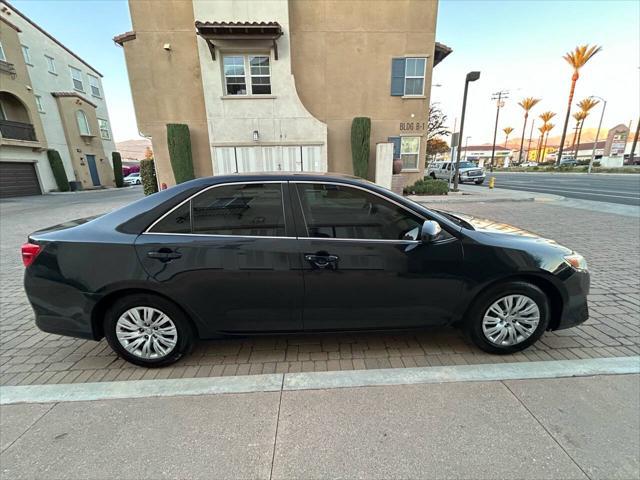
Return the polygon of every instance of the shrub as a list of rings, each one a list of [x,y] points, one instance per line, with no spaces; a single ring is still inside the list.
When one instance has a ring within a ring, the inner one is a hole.
[[[145,195],[149,195],[154,193],[158,191],[157,179],[156,174],[155,167],[153,159],[145,159],[140,161],[140,171],[141,181],[143,186],[143,190]]]
[[[167,137],[170,160],[176,183],[178,184],[195,178],[192,157],[189,127],[185,124],[167,124]]]
[[[368,168],[370,149],[370,143],[371,121],[369,117],[357,117],[352,120],[351,135],[351,143],[352,159],[354,175],[363,178],[367,178],[368,174]]]
[[[119,152],[112,152],[112,161],[113,165],[114,175],[115,184],[117,188],[122,188],[124,185],[122,163],[121,156]]]
[[[47,156],[59,191],[64,192],[71,190],[69,184],[59,152],[51,149],[47,151]]]
[[[420,195],[446,195],[449,190],[448,182],[444,180],[426,178],[423,180],[419,180],[413,185],[404,187],[403,191],[405,195],[413,194]]]

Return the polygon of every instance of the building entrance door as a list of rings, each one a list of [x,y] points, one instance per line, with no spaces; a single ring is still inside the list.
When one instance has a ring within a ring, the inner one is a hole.
[[[101,186],[96,163],[95,155],[88,155],[87,153],[86,157],[87,163],[90,173],[93,185],[96,186]]]

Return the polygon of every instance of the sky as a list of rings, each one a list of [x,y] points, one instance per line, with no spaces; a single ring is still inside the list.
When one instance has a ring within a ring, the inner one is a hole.
[[[515,129],[512,137],[522,135],[523,111],[516,103],[524,97],[532,96],[543,99],[531,112],[532,118],[547,110],[557,112],[556,127],[550,134],[559,136],[565,113],[572,69],[561,57],[581,43],[597,44],[603,47],[582,70],[577,85],[574,103],[588,95],[597,95],[608,100],[602,127],[608,128],[619,123],[635,125],[640,113],[640,3],[636,0],[534,0],[440,0],[436,39],[453,49],[453,53],[434,69],[433,82],[442,86],[432,88],[432,102],[438,102],[449,119],[448,126],[453,129],[454,121],[459,125],[465,76],[468,71],[479,70],[482,76],[469,87],[464,137],[470,136],[469,145],[492,142],[496,110],[490,94],[508,88],[510,96],[500,114],[498,142],[505,140],[501,129],[508,125]],[[123,50],[112,42],[113,36],[132,29],[126,0],[16,0],[11,3],[104,75],[103,82],[115,140],[119,141],[139,138],[134,113]],[[599,104],[585,122],[585,129],[597,127],[601,111]]]

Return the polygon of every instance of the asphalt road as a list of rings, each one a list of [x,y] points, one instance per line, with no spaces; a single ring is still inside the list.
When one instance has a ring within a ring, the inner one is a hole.
[[[496,172],[488,175],[496,178],[495,188],[503,188],[560,195],[568,198],[572,198],[629,205],[640,206],[640,174],[621,174],[617,175],[599,174],[543,173],[528,173],[516,172],[510,173]],[[488,186],[488,180],[483,185]]]

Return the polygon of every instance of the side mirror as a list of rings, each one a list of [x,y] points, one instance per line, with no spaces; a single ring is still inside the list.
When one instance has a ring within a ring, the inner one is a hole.
[[[430,243],[434,241],[438,238],[440,234],[442,229],[438,222],[431,220],[426,220],[423,224],[421,230],[421,238],[422,243]]]

